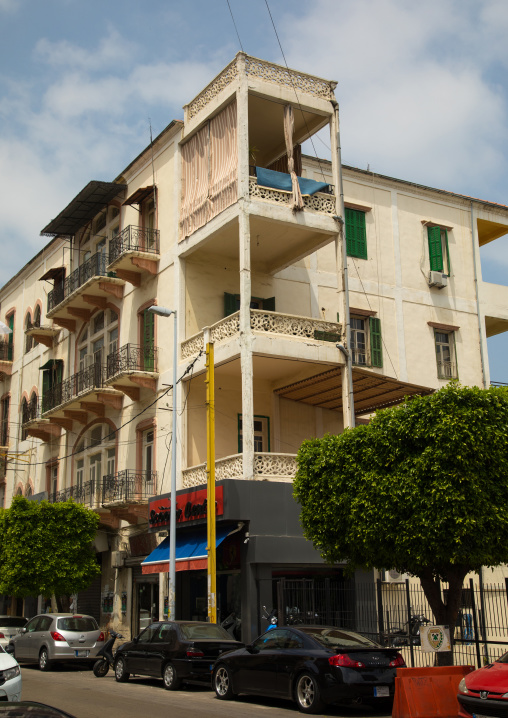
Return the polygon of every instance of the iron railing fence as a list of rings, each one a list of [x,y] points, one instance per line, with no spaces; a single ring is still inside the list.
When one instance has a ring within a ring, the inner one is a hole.
[[[105,368],[99,363],[95,363],[73,375],[66,380],[57,384],[44,393],[42,400],[42,413],[49,411],[62,404],[66,403],[75,397],[86,391],[96,388],[101,388],[104,384]]]
[[[420,584],[411,582],[407,579],[399,583],[377,582],[361,582],[344,579],[280,579],[277,584],[278,625],[305,624],[333,625],[361,632],[384,645],[396,647],[403,655],[408,666],[435,665],[435,654],[421,651],[420,632],[425,626],[437,623]],[[456,624],[451,632],[455,664],[483,665],[494,660],[508,650],[508,578],[504,584],[486,584],[482,581],[471,579],[464,584],[460,610]],[[445,599],[449,587],[442,583],[441,589]]]
[[[56,286],[49,292],[47,302],[47,311],[48,313],[69,296],[92,277],[108,275],[106,268],[110,262],[106,254],[99,251],[84,262],[64,280],[64,282]]]
[[[127,251],[138,251],[156,254],[160,254],[160,231],[155,229],[145,228],[139,226],[129,225],[123,229],[120,233],[111,240],[109,248],[109,263],[112,263]]]
[[[22,425],[40,418],[40,408],[39,404],[37,400],[28,402],[22,406]]]
[[[157,479],[157,472],[151,471],[138,471],[126,469],[110,475],[103,476],[102,493],[102,504],[113,502],[129,502],[145,501],[151,496],[156,495]]]
[[[437,361],[438,374],[438,378],[443,379],[448,379],[457,378],[457,372],[456,363],[453,361],[441,361]]]
[[[0,360],[13,361],[13,346],[12,342],[7,341],[3,340],[5,341],[0,341]]]
[[[109,354],[107,358],[106,375],[108,379],[124,372],[135,371],[157,372],[158,358],[158,348],[151,345],[144,345],[126,344],[113,353]]]
[[[97,505],[100,494],[100,487],[95,480],[89,480],[49,494],[48,499],[51,503],[63,502],[72,498],[78,503],[92,507]]]

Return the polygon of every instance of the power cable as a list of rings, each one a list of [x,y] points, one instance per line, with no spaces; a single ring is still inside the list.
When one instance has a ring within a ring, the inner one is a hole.
[[[233,23],[238,39],[242,52],[244,52],[244,50],[239,34],[233,14],[230,4],[229,0],[226,0],[231,16]]]

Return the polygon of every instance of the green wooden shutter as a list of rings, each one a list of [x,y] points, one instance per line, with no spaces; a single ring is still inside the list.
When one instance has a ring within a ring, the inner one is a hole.
[[[42,397],[42,412],[46,411],[49,407],[48,402],[48,394],[51,388],[51,369],[47,369],[43,371]]]
[[[237,300],[236,295],[227,293],[225,291],[224,296],[224,317],[229,316],[237,311]]]
[[[154,371],[154,358],[155,348],[154,341],[155,319],[155,315],[151,312],[145,310],[143,314],[143,367],[145,371]]]
[[[363,259],[367,259],[367,244],[366,231],[365,212],[346,208],[345,211],[346,243],[347,247],[347,255]]]
[[[428,237],[429,249],[430,269],[433,271],[443,271],[443,260],[441,236],[441,227],[428,227]]]
[[[375,367],[383,367],[382,346],[380,319],[372,316],[369,321],[370,323],[370,343],[371,365]]]
[[[275,297],[270,297],[272,298],[263,299],[263,309],[267,311],[274,311],[275,313]]]

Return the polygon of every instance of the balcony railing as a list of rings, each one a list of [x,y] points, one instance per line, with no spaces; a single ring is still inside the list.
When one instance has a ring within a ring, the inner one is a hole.
[[[42,398],[42,413],[49,411],[62,404],[64,404],[86,391],[96,388],[101,388],[104,383],[104,367],[100,364],[96,363],[80,371],[61,383],[57,384],[46,392],[44,394]]]
[[[296,455],[265,452],[256,452],[254,456],[254,478],[258,480],[265,480],[292,481],[296,475],[297,467]],[[243,479],[243,454],[236,454],[216,460],[215,465],[215,475],[216,481],[224,479]],[[206,463],[191,467],[182,470],[182,482],[184,488],[190,488],[207,483]]]
[[[108,276],[106,268],[110,262],[107,256],[100,251],[92,256],[66,278],[63,284],[58,285],[48,294],[47,311],[48,313],[52,310],[90,279],[97,276]]]
[[[136,371],[153,372],[158,372],[158,348],[150,345],[143,346],[143,345],[126,344],[113,353],[109,354],[107,358],[106,377],[108,379],[123,373]]]
[[[13,361],[13,344],[7,341],[0,341],[0,360],[9,361]]]
[[[123,254],[131,251],[144,252],[152,254],[160,254],[160,234],[159,230],[129,225],[110,242],[110,248],[109,263],[113,263]]]
[[[92,480],[80,483],[59,491],[50,493],[48,499],[50,503],[64,502],[72,498],[78,503],[92,507],[97,505],[100,492],[96,482]]]
[[[155,495],[157,487],[157,472],[149,471],[143,471],[139,472],[132,470],[125,470],[117,472],[113,475],[107,475],[103,477],[102,493],[102,503],[123,502],[123,503],[142,502],[146,501],[149,497]]]
[[[292,193],[288,191],[265,187],[257,184],[257,178],[249,176],[249,193],[251,198],[272,202],[280,206],[291,206],[293,200]],[[336,213],[336,205],[335,196],[327,192],[316,192],[314,195],[303,195],[304,209],[326,214],[333,217]],[[329,188],[334,187],[329,184]]]
[[[23,406],[22,411],[22,424],[24,425],[29,422],[33,421],[40,418],[40,408],[37,402],[32,402]]]
[[[438,373],[438,378],[443,379],[454,379],[458,378],[456,364],[452,361],[437,361]]]

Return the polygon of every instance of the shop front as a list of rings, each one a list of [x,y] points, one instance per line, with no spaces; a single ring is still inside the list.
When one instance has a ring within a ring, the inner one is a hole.
[[[316,586],[352,584],[343,575],[343,566],[331,567],[325,564],[311,543],[304,538],[299,519],[299,507],[293,497],[293,488],[291,483],[251,481],[227,479],[216,484],[217,599],[218,619],[248,643],[268,627],[263,606],[269,611],[279,608],[280,622],[287,622],[291,612],[301,611],[299,606],[284,605],[289,599],[288,586],[300,586],[313,593]],[[184,620],[207,620],[207,553],[206,526],[208,511],[205,487],[197,487],[194,491],[184,490],[176,493],[176,618]],[[152,497],[149,503],[149,531],[166,537],[142,563],[142,574],[147,577],[158,574],[166,608],[169,561],[169,536],[170,494]],[[342,622],[347,608],[338,606],[328,610],[336,622]],[[347,606],[348,613],[356,608]]]

